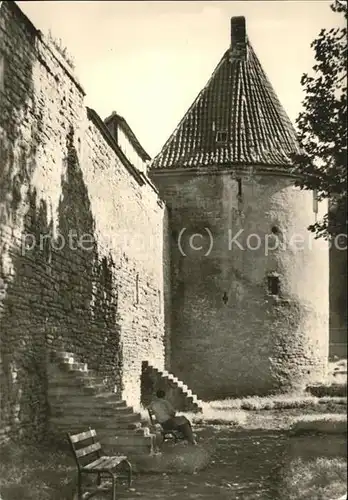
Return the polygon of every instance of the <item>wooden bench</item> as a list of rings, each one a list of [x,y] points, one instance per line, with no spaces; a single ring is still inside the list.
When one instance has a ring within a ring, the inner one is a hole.
[[[101,483],[102,475],[104,474],[111,478],[112,484],[112,500],[116,500],[116,481],[118,477],[124,476],[119,469],[125,467],[128,480],[128,487],[130,487],[132,482],[132,467],[126,456],[108,456],[102,455],[101,445],[97,440],[96,431],[91,428],[87,431],[72,435],[67,433],[68,440],[76,462],[78,470],[78,478],[77,482],[78,494],[78,500],[84,500],[92,496],[98,491],[102,490]],[[82,478],[83,474],[97,474],[97,488],[92,492],[86,495],[82,496]]]
[[[176,443],[185,439],[184,435],[179,431],[177,430],[164,430],[161,425],[161,433],[163,441],[163,442],[167,440],[172,440]],[[151,424],[154,426],[158,423],[155,416],[153,412],[148,407],[148,412]]]

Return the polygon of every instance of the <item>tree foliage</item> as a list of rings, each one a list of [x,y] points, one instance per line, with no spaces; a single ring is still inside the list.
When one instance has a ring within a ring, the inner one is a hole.
[[[339,234],[347,234],[347,30],[346,26],[347,16],[347,1],[335,0],[331,7],[338,17],[337,27],[329,30],[322,29],[317,38],[311,44],[315,56],[314,75],[303,74],[301,81],[305,94],[303,109],[296,121],[298,128],[298,137],[302,153],[294,158],[300,178],[296,184],[302,188],[315,191],[319,202],[328,198],[330,209],[326,215],[308,228],[319,237],[329,238]]]

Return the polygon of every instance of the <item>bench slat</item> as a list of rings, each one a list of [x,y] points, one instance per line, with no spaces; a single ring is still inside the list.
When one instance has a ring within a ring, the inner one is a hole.
[[[80,433],[73,435],[70,436],[70,439],[72,443],[76,443],[93,437],[96,437],[96,431],[93,429],[91,429],[91,430]]]
[[[104,469],[112,469],[121,463],[122,461],[127,459],[127,457],[125,456],[104,456],[102,457],[101,457],[95,461],[83,467],[83,469],[96,471]]]
[[[88,469],[88,470],[92,469],[96,466],[100,465],[100,466],[107,461],[110,457],[108,456],[103,456],[99,458],[88,464],[83,467],[84,469]]]
[[[101,449],[101,445],[99,442],[88,446],[75,451],[77,459],[78,458],[80,458],[90,454],[97,451]]]
[[[114,461],[116,458],[116,466],[117,464],[118,457],[110,456],[105,458],[107,459],[107,460],[93,468],[93,470],[108,469],[112,469],[114,466]]]

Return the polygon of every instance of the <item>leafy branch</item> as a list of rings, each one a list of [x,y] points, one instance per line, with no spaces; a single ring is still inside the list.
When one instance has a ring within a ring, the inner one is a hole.
[[[329,238],[341,233],[347,234],[347,27],[330,28],[330,30],[322,29],[311,45],[314,51],[315,61],[313,68],[314,76],[303,75],[301,81],[305,94],[303,109],[296,121],[298,129],[298,139],[301,147],[302,153],[293,157],[300,177],[297,183],[302,189],[315,190],[318,201],[328,199],[330,208],[321,221],[309,227],[311,231],[315,232],[317,237]],[[347,2],[335,0],[331,7],[333,11],[347,19]]]

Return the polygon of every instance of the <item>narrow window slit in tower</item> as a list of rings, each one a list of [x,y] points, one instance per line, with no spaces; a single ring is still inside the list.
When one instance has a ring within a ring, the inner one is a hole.
[[[279,295],[280,293],[280,280],[279,276],[273,275],[269,275],[268,278],[268,290],[271,295]]]
[[[242,181],[239,177],[237,180],[238,188],[238,198],[242,198]]]
[[[225,131],[217,131],[216,136],[216,140],[218,143],[225,144],[227,143],[227,132]]]

